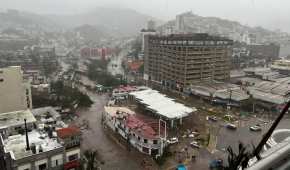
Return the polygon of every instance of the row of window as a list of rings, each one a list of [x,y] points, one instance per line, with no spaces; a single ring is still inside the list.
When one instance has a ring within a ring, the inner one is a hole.
[[[138,138],[136,139],[139,141],[141,141],[141,137],[137,135],[136,136],[133,132],[133,136]],[[146,144],[148,143],[148,139],[146,139],[144,138],[142,142]],[[158,144],[158,140],[153,140],[153,144]]]
[[[163,44],[167,45],[168,43],[168,45],[172,44],[181,45],[226,45],[230,44],[229,41],[201,41],[185,40],[172,40],[174,41],[168,40],[170,41],[164,40],[159,40],[161,41],[155,40],[151,40],[150,42],[154,44]]]

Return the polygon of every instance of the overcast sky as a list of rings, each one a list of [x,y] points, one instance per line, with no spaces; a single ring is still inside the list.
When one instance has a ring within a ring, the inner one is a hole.
[[[244,24],[252,26],[260,25],[272,29],[280,29],[284,31],[290,32],[290,0],[0,0],[0,8],[3,9],[10,8],[45,14],[49,13],[50,14],[55,13],[59,14],[76,13],[82,12],[93,9],[93,8],[98,6],[107,7],[111,7],[130,8],[145,14],[165,20],[172,19],[179,13],[191,10],[194,13],[203,16],[214,16],[238,21]]]

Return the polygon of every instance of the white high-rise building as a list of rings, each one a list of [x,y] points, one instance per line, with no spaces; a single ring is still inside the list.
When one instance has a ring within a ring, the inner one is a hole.
[[[4,68],[0,68],[0,114],[3,113],[32,108],[32,101],[30,83],[26,82],[24,82],[23,77],[22,71],[20,66],[12,66]]]

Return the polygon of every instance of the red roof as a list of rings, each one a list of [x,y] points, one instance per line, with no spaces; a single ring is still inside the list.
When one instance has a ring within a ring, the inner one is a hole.
[[[133,62],[129,62],[127,63],[130,70],[135,71],[137,71],[143,64],[143,62],[141,61],[135,61]]]
[[[134,115],[129,115],[126,119],[126,123],[127,127],[131,129],[131,131],[132,131],[138,134],[143,137],[150,139],[154,139],[157,138],[157,134],[158,135],[154,129],[142,120],[136,116]]]
[[[59,129],[57,131],[57,136],[61,138],[65,138],[77,135],[80,135],[80,129],[76,127],[67,127],[69,128],[65,128]]]
[[[73,168],[77,168],[81,165],[80,164],[79,160],[73,160],[75,161],[71,161],[64,164],[64,170],[68,170]]]

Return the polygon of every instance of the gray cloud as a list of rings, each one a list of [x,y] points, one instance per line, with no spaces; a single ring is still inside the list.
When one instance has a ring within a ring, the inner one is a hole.
[[[8,0],[0,0],[0,8],[5,9],[10,8],[29,11],[39,13],[55,13],[59,14],[78,13],[93,9],[95,6],[128,8],[162,19],[166,20],[174,18],[176,14],[190,10],[194,13],[203,16],[215,16],[238,21],[244,24],[255,26],[260,25],[272,29],[279,29],[290,32],[290,23],[288,22],[290,18],[290,9],[289,11],[290,1],[284,0]]]

